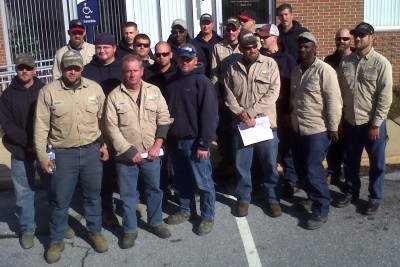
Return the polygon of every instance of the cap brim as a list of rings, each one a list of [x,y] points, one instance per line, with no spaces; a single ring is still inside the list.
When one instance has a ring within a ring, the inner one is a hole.
[[[242,19],[250,20],[253,18],[248,17],[250,16],[243,15],[238,16]]]
[[[76,31],[85,32],[85,29],[80,27],[73,27],[68,30],[70,31]]]

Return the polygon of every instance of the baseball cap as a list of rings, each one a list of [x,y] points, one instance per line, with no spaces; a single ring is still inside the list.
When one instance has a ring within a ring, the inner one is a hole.
[[[256,34],[257,35],[259,35],[263,37],[268,36],[279,36],[279,31],[276,25],[274,24],[266,24],[260,28]]]
[[[200,22],[204,21],[208,21],[213,22],[213,19],[211,15],[207,13],[203,13],[205,14],[201,15],[200,20]]]
[[[191,44],[187,43],[182,45],[181,46],[178,51],[178,56],[184,56],[188,57],[192,59],[196,57],[197,56],[197,52],[195,47]]]
[[[256,36],[251,31],[246,29],[242,29],[240,33],[238,38],[240,46],[247,46],[251,44],[257,43],[258,41]]]
[[[230,24],[234,25],[237,28],[241,26],[240,22],[239,21],[236,17],[232,17],[228,18],[225,24],[225,26],[228,26]]]
[[[296,39],[296,41],[300,41],[298,40],[303,39],[310,40],[308,41],[314,42],[315,45],[317,45],[317,41],[314,35],[310,32],[304,32],[300,34]]]
[[[16,59],[15,66],[17,67],[21,65],[26,65],[26,66],[34,68],[35,66],[35,60],[31,55],[27,54],[20,54]]]
[[[175,19],[172,24],[171,27],[172,28],[174,28],[176,26],[180,26],[184,29],[187,30],[187,24],[185,20],[181,19]]]
[[[116,45],[115,37],[111,34],[106,32],[102,33],[100,33],[96,35],[96,39],[95,40],[94,45]]]
[[[359,24],[354,28],[356,29],[351,30],[350,33],[352,35],[356,34],[354,33],[359,33],[363,34],[368,35],[374,34],[374,30],[373,26],[365,22],[363,22]]]
[[[83,22],[80,20],[71,20],[69,24],[69,30],[72,31],[79,31],[83,32],[85,31],[85,27],[84,22]]]
[[[83,61],[82,57],[79,52],[78,52],[74,50],[68,50],[68,51],[64,53],[61,60],[61,64],[65,67],[68,68],[66,67],[74,66],[83,67]]]
[[[256,13],[254,11],[250,10],[246,10],[244,11],[238,16],[242,19],[252,20],[256,20]]]

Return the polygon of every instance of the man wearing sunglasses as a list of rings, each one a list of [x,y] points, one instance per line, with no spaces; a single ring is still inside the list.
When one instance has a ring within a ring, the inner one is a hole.
[[[338,74],[343,97],[344,105],[343,109],[344,115],[343,130],[345,146],[344,172],[345,180],[345,194],[337,203],[337,207],[347,207],[351,202],[355,203],[359,198],[361,185],[360,176],[360,164],[363,148],[367,151],[370,165],[369,180],[369,202],[363,211],[365,215],[374,215],[378,210],[379,206],[383,199],[383,192],[386,166],[385,157],[385,151],[388,138],[386,124],[386,120],[392,101],[393,80],[392,67],[387,59],[373,49],[374,29],[372,25],[362,22],[349,32],[354,36],[354,44],[356,52],[344,58],[339,65]]]
[[[335,142],[338,140],[338,126],[341,118],[342,102],[337,76],[335,70],[329,65],[316,57],[317,41],[314,35],[309,32],[304,32],[298,36],[297,40],[298,44],[298,52],[301,63],[292,71],[291,88],[291,108],[292,142],[291,141],[292,154],[297,176],[302,187],[307,194],[309,202],[312,202],[312,213],[306,223],[306,228],[312,230],[320,228],[328,219],[329,209],[331,201],[329,188],[326,181],[326,177],[323,163],[330,141]]]
[[[148,35],[144,34],[138,34],[134,39],[134,50],[136,54],[140,56],[143,62],[143,67],[146,68],[150,67],[154,62],[150,55],[151,49],[150,50],[151,42],[151,41]]]
[[[31,55],[25,54],[18,56],[15,63],[17,75],[14,77],[9,86],[3,93],[0,99],[0,122],[5,133],[2,140],[5,147],[11,154],[11,175],[16,196],[16,204],[20,208],[19,217],[21,235],[20,236],[20,244],[22,248],[29,249],[33,247],[35,230],[36,226],[35,221],[35,209],[34,205],[35,189],[35,166],[37,159],[33,142],[33,133],[34,111],[39,92],[44,85],[39,79],[35,77],[36,71],[35,59]],[[43,172],[40,168],[36,168],[44,186],[48,191],[50,177]]]
[[[276,117],[276,102],[279,96],[280,86],[279,70],[275,61],[271,58],[266,57],[260,54],[257,47],[258,41],[256,36],[249,30],[243,29],[239,35],[239,41],[240,49],[243,54],[240,60],[231,65],[224,80],[226,90],[225,101],[228,108],[230,109],[232,117],[234,155],[237,172],[237,182],[236,193],[237,197],[236,216],[241,217],[247,216],[250,202],[251,202],[252,185],[251,166],[255,158],[260,162],[262,178],[265,188],[265,195],[267,214],[272,217],[276,217],[281,216],[282,212],[279,204],[280,198],[278,186],[279,178],[277,167],[277,161],[278,143]],[[240,122],[244,123],[249,127],[254,127],[256,124],[256,118],[264,117],[268,117],[273,134],[273,139],[268,140],[245,146],[244,145],[237,127]]]
[[[212,55],[211,68],[211,80],[215,87],[218,97],[219,121],[217,131],[217,136],[218,150],[222,158],[214,170],[214,178],[219,179],[222,178],[229,178],[234,176],[233,156],[232,147],[232,135],[230,127],[231,121],[231,115],[230,110],[226,107],[224,98],[225,92],[224,78],[230,66],[241,58],[241,52],[239,48],[239,43],[238,38],[241,28],[240,21],[234,17],[229,17],[225,23],[225,39],[221,42],[217,43],[214,47]],[[222,179],[221,179],[221,182],[226,182]]]
[[[180,71],[167,87],[167,102],[171,115],[174,120],[169,131],[168,143],[173,163],[174,181],[179,193],[180,203],[180,211],[166,218],[166,223],[174,225],[182,223],[195,218],[196,208],[195,192],[199,192],[200,198],[201,221],[196,233],[201,236],[210,233],[214,224],[215,210],[215,192],[214,183],[211,177],[212,173],[210,155],[210,146],[215,137],[216,128],[218,123],[217,96],[212,83],[197,66],[198,62],[197,57],[198,50],[191,44],[183,44],[179,50],[178,55],[178,66]]]
[[[175,19],[171,26],[171,34],[168,39],[167,42],[170,44],[173,55],[174,60],[178,60],[178,54],[179,50],[182,45],[187,43],[191,44],[196,48],[197,52],[197,58],[198,62],[202,64],[204,73],[207,67],[207,62],[206,57],[203,51],[193,40],[188,33],[188,29],[186,21],[182,19]]]
[[[327,167],[327,179],[328,183],[333,184],[340,186],[340,180],[342,173],[342,163],[344,156],[344,144],[341,131],[339,131],[340,138],[337,142],[333,142],[330,144],[326,158],[328,166]],[[349,55],[355,51],[355,47],[351,47],[351,37],[350,33],[348,29],[339,29],[336,33],[335,37],[335,41],[336,49],[334,53],[325,57],[324,61],[330,65],[336,70],[338,69],[339,63],[344,57]]]
[[[81,55],[83,59],[83,64],[85,65],[89,63],[92,59],[95,52],[95,46],[84,41],[85,36],[86,34],[84,22],[80,20],[70,20],[68,34],[70,37],[69,44],[59,49],[54,56],[53,63],[53,80],[59,79],[62,75],[61,74],[61,59],[63,55],[66,51],[71,50],[78,51]]]

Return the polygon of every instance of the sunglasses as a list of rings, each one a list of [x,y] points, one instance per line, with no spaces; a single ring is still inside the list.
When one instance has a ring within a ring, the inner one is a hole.
[[[248,19],[241,19],[242,24],[243,23],[246,23],[251,20]]]
[[[19,71],[27,70],[25,71],[31,71],[35,68],[33,67],[32,67],[25,65],[20,65],[15,68]]]
[[[257,44],[253,44],[255,45],[243,47],[243,50],[248,51],[252,50],[253,49],[257,49],[258,45],[257,47]]]
[[[273,35],[270,35],[264,36],[258,35],[260,39],[264,39],[263,40],[267,39]]]
[[[226,28],[226,32],[236,32],[238,28]]]
[[[182,34],[186,33],[185,32],[185,30],[172,30],[171,33],[175,35]]]
[[[160,53],[155,53],[156,58],[157,57],[162,57],[160,56],[165,57],[166,57],[170,55],[171,52],[164,52]]]
[[[354,36],[354,38],[363,38],[367,36],[367,34],[361,33],[355,33]]]
[[[139,43],[139,42],[135,44],[137,48],[138,47],[142,47],[142,46],[146,48],[149,48],[150,47],[150,43]]]
[[[335,40],[338,41],[342,41],[340,40],[347,41],[348,41],[352,38],[348,37],[336,37]]]

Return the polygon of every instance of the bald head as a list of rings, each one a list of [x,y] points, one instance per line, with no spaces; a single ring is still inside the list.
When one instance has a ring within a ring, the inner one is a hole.
[[[163,72],[164,72],[170,68],[171,64],[171,60],[173,56],[171,50],[171,45],[164,41],[161,41],[156,44],[155,49],[155,62],[159,69]]]
[[[344,28],[340,28],[336,33],[335,38],[335,42],[337,49],[337,51],[341,54],[347,55],[351,53],[350,46],[351,48],[351,35],[348,29]]]

